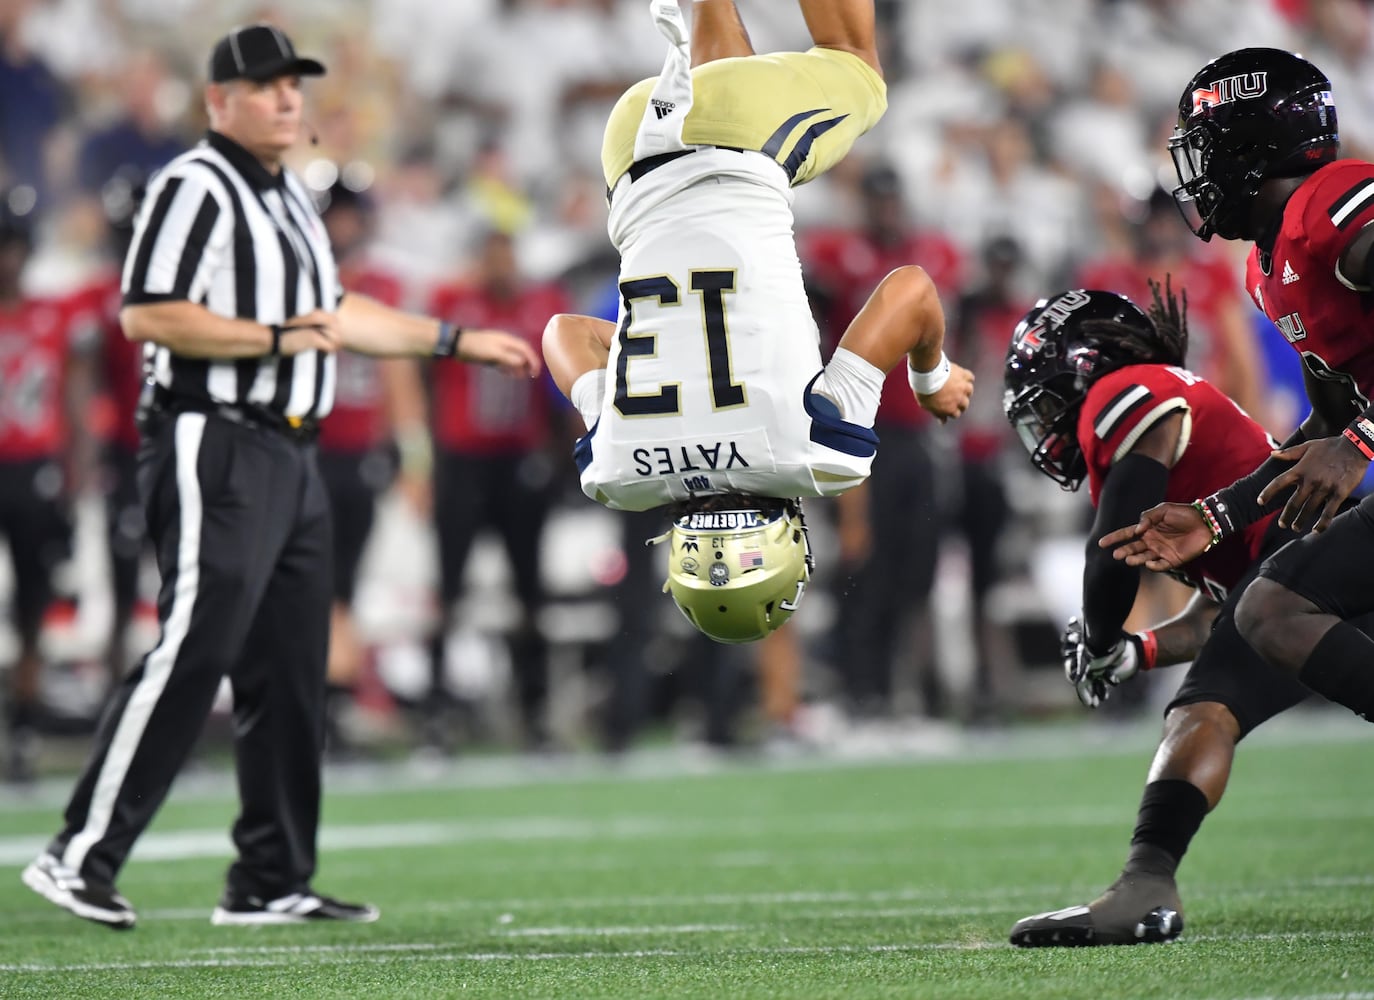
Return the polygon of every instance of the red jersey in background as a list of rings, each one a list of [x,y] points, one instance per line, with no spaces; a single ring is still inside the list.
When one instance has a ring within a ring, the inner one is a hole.
[[[69,302],[71,330],[75,339],[98,346],[101,354],[100,391],[103,402],[96,429],[100,437],[121,450],[135,452],[141,438],[136,423],[137,408],[144,379],[144,346],[131,341],[125,336],[119,320],[122,298],[119,271],[110,269],[72,295]]]
[[[66,370],[73,347],[70,304],[46,299],[32,298],[9,304],[0,304],[0,461],[22,461],[48,458],[61,453],[67,439],[63,400]]]
[[[333,409],[320,425],[319,448],[325,451],[356,453],[365,452],[377,446],[387,434],[386,416],[383,410],[383,395],[376,359],[347,351],[337,353],[335,399]],[[340,265],[340,281],[345,291],[366,295],[392,307],[400,307],[403,297],[403,285],[394,275],[368,265]]]
[[[433,368],[435,444],[450,451],[484,455],[530,451],[546,443],[551,414],[550,390],[545,380],[514,378],[491,367],[439,362]],[[440,287],[433,293],[428,312],[461,327],[501,329],[524,338],[539,352],[544,328],[552,315],[570,311],[570,299],[557,284],[530,285],[511,298],[498,298],[474,285],[454,284]]]
[[[1236,282],[1233,263],[1221,250],[1199,247],[1195,254],[1171,272],[1171,285],[1176,295],[1186,293],[1190,361],[1203,377],[1220,379],[1228,369],[1230,348],[1220,333],[1221,315],[1226,308],[1235,306],[1243,300],[1243,290]],[[1152,300],[1149,278],[1163,286],[1166,279],[1165,269],[1128,257],[1117,257],[1086,265],[1074,281],[1078,287],[1111,291],[1124,295],[1148,312]]]
[[[824,229],[802,234],[801,254],[809,283],[824,291],[830,306],[819,318],[824,356],[828,355],[884,276],[900,266],[915,264],[924,268],[934,283],[946,308],[954,302],[964,277],[964,258],[954,242],[937,233],[919,232],[892,246],[878,246],[860,231]],[[917,403],[902,365],[897,365],[885,380],[876,425],[919,426],[932,418]]]

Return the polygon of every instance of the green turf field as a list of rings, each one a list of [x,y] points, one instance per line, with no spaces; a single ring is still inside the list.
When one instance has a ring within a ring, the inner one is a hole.
[[[726,997],[1209,998],[1374,996],[1374,732],[1330,713],[1282,720],[1242,750],[1228,799],[1194,844],[1181,879],[1188,927],[1183,942],[1168,946],[1062,951],[1012,949],[1004,937],[1016,917],[1083,901],[1113,878],[1124,851],[1150,748],[1153,725],[1118,732],[1057,727],[983,741],[954,756],[872,762],[799,761],[692,768],[669,754],[631,761],[619,774],[591,764],[533,772],[521,762],[456,762],[450,774],[331,775],[320,890],[381,905],[380,923],[354,927],[214,928],[207,922],[227,859],[232,796],[203,778],[180,787],[123,875],[120,888],[139,910],[139,928],[122,934],[68,916],[22,887],[18,871],[52,826],[65,783],[0,804],[0,997]]]

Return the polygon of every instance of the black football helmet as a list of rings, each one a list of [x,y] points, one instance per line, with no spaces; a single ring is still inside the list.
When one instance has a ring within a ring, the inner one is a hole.
[[[1337,158],[1339,140],[1330,80],[1312,64],[1294,53],[1272,48],[1247,48],[1230,52],[1209,63],[1192,78],[1180,99],[1178,124],[1168,145],[1180,183],[1172,194],[1189,227],[1205,242],[1215,233],[1225,239],[1243,238],[1250,208],[1262,182],[1269,178],[1302,176]]]
[[[1039,301],[1016,325],[1005,363],[1004,411],[1036,468],[1069,491],[1079,489],[1088,467],[1078,442],[1077,427],[1081,406],[1093,382],[1108,372],[1141,361],[1140,357],[1117,346],[1112,336],[1092,329],[1099,322],[1138,329],[1145,339],[1153,338],[1155,327],[1148,315],[1126,297],[1109,291],[1073,289]]]

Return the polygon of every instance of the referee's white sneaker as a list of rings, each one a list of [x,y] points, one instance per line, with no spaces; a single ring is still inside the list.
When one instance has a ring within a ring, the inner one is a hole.
[[[277,925],[336,921],[366,923],[377,921],[380,914],[377,908],[369,904],[352,904],[312,892],[292,893],[270,900],[226,888],[219,904],[212,913],[211,924],[223,926]]]
[[[76,870],[62,864],[56,857],[45,852],[23,870],[21,877],[26,886],[58,906],[80,917],[120,930],[134,928],[137,916],[128,901],[111,886],[90,885]]]

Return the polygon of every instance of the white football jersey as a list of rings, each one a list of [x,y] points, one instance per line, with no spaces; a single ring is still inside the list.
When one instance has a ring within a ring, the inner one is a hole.
[[[710,150],[688,155],[628,184],[640,189],[613,208],[612,233],[622,254],[621,311],[598,421],[576,450],[584,493],[611,507],[641,511],[696,495],[730,492],[776,497],[832,496],[866,479],[877,447],[869,412],[858,425],[843,419],[831,399],[810,390],[822,371],[818,331],[808,304],[792,231],[789,188],[778,166],[756,153]]]

